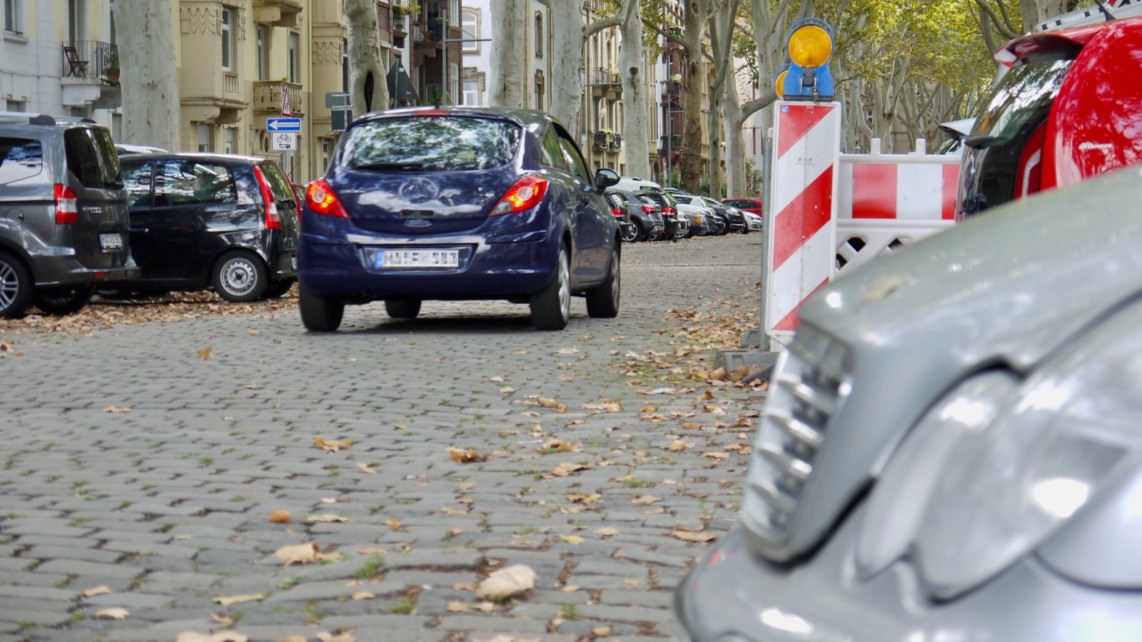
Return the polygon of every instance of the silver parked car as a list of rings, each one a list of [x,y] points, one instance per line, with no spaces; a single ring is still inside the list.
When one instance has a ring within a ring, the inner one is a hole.
[[[755,444],[738,523],[685,579],[675,595],[676,614],[692,640],[903,642],[963,641],[1136,642],[1142,639],[1142,214],[1142,170],[1134,166],[1070,188],[1019,201],[880,259],[826,287],[801,308],[799,330],[776,367]]]

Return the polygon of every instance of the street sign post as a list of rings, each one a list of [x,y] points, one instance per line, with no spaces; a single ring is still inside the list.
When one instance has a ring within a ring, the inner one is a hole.
[[[276,132],[271,135],[271,148],[275,151],[294,151],[297,147],[297,134],[285,132]]]
[[[338,132],[344,131],[352,120],[352,114],[349,94],[344,92],[329,92],[325,94],[325,106],[331,110],[331,131]]]
[[[268,117],[266,120],[266,128],[268,132],[275,133],[281,132],[290,133],[300,133],[302,128],[302,122],[300,118],[296,117]]]

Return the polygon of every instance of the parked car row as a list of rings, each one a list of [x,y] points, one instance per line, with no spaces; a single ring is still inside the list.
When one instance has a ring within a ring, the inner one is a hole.
[[[762,229],[761,199],[729,199],[718,201],[709,197],[691,194],[675,188],[663,188],[657,183],[633,177],[624,177],[614,186],[604,192],[611,204],[612,211],[622,228],[624,241],[674,240],[701,235],[717,236],[733,232],[744,234]],[[753,212],[742,209],[733,203],[748,205]]]
[[[213,288],[224,300],[249,301],[283,295],[296,279],[296,247],[300,198],[276,164],[261,158],[230,155],[155,153],[157,148],[125,147],[118,151],[107,128],[85,119],[7,112],[0,113],[0,317],[21,317],[32,305],[49,314],[75,313],[89,302],[96,290],[108,294]]]

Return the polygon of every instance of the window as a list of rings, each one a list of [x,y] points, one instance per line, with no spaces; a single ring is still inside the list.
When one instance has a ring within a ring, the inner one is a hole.
[[[215,203],[230,203],[237,202],[237,196],[229,168],[218,164],[171,160],[163,163],[154,180],[154,202],[155,206],[210,202]]]
[[[87,0],[68,0],[68,8],[69,42],[76,43],[85,40],[86,30],[86,8]]]
[[[294,32],[290,32],[288,38],[288,80],[293,83],[297,83],[301,82],[300,77],[301,70],[300,65],[300,39],[298,33]]]
[[[381,119],[360,124],[347,132],[341,143],[340,158],[350,169],[377,170],[413,167],[424,172],[487,169],[504,166],[514,159],[521,142],[522,132],[521,127],[509,121],[487,118],[445,116],[435,117],[417,116]]]
[[[463,38],[462,49],[463,53],[479,53],[481,44],[477,41],[480,37],[480,15],[478,10],[465,8],[463,12],[462,21]]]
[[[591,184],[590,173],[588,170],[586,162],[572,140],[568,137],[561,135],[560,141],[566,161],[571,168],[571,173],[575,174],[587,184]]]
[[[270,35],[268,26],[259,24],[256,28],[257,71],[257,80],[269,80],[269,55]]]
[[[350,69],[349,64],[347,39],[343,39],[342,44],[342,54],[341,58],[342,62],[342,92],[349,92],[349,87]]]
[[[224,127],[224,153],[231,154],[237,153],[237,129],[233,127]]]
[[[69,169],[86,188],[118,188],[120,168],[116,151],[109,131],[100,127],[78,127],[67,129],[64,134],[64,145],[66,161]]]
[[[34,139],[14,138],[0,138],[0,185],[6,184],[27,179],[41,172],[43,163],[42,147],[40,142]]]
[[[18,33],[23,33],[22,17],[22,4],[23,0],[4,0],[4,30],[9,32]]]
[[[222,68],[229,71],[234,69],[235,65],[234,57],[235,53],[234,28],[234,10],[229,7],[223,7],[221,13],[221,60]]]
[[[535,15],[535,54],[537,58],[542,58],[544,54],[544,41],[543,18],[542,13],[537,12]]]
[[[140,206],[149,207],[151,203],[151,176],[152,172],[150,163],[142,163],[137,165],[124,164],[122,171],[123,178],[128,197],[128,207]]]
[[[6,110],[10,112],[25,112],[26,108],[26,102],[21,100],[6,99]]]
[[[561,145],[559,136],[553,128],[548,128],[544,134],[541,142],[542,152],[542,164],[565,171],[570,171],[570,167],[564,154]]]
[[[449,1],[448,18],[448,26],[453,27],[460,23],[460,3],[458,0]]]
[[[477,81],[473,80],[465,80],[463,83],[463,105],[480,105],[479,89],[479,85]]]
[[[196,127],[196,148],[198,152],[209,152],[213,151],[213,136],[212,125],[205,123],[199,123]]]

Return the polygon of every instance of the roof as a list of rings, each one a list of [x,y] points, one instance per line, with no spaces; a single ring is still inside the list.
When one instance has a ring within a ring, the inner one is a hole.
[[[149,153],[131,154],[120,157],[120,163],[156,160],[171,160],[178,159],[208,161],[226,163],[261,163],[273,160],[264,157],[233,154],[205,153],[192,152],[163,152],[159,153]]]
[[[418,107],[397,108],[363,115],[356,122],[375,120],[385,118],[412,115],[438,116],[445,115],[476,116],[507,118],[517,121],[526,127],[544,125],[549,122],[558,122],[544,112],[538,110],[506,107],[482,106],[420,106]]]
[[[1124,18],[1085,25],[1072,28],[1026,34],[1010,41],[1004,48],[1014,54],[1021,59],[1037,53],[1065,48],[1081,49],[1098,34],[1108,28],[1117,28],[1124,25],[1135,28],[1142,27],[1142,18]]]

